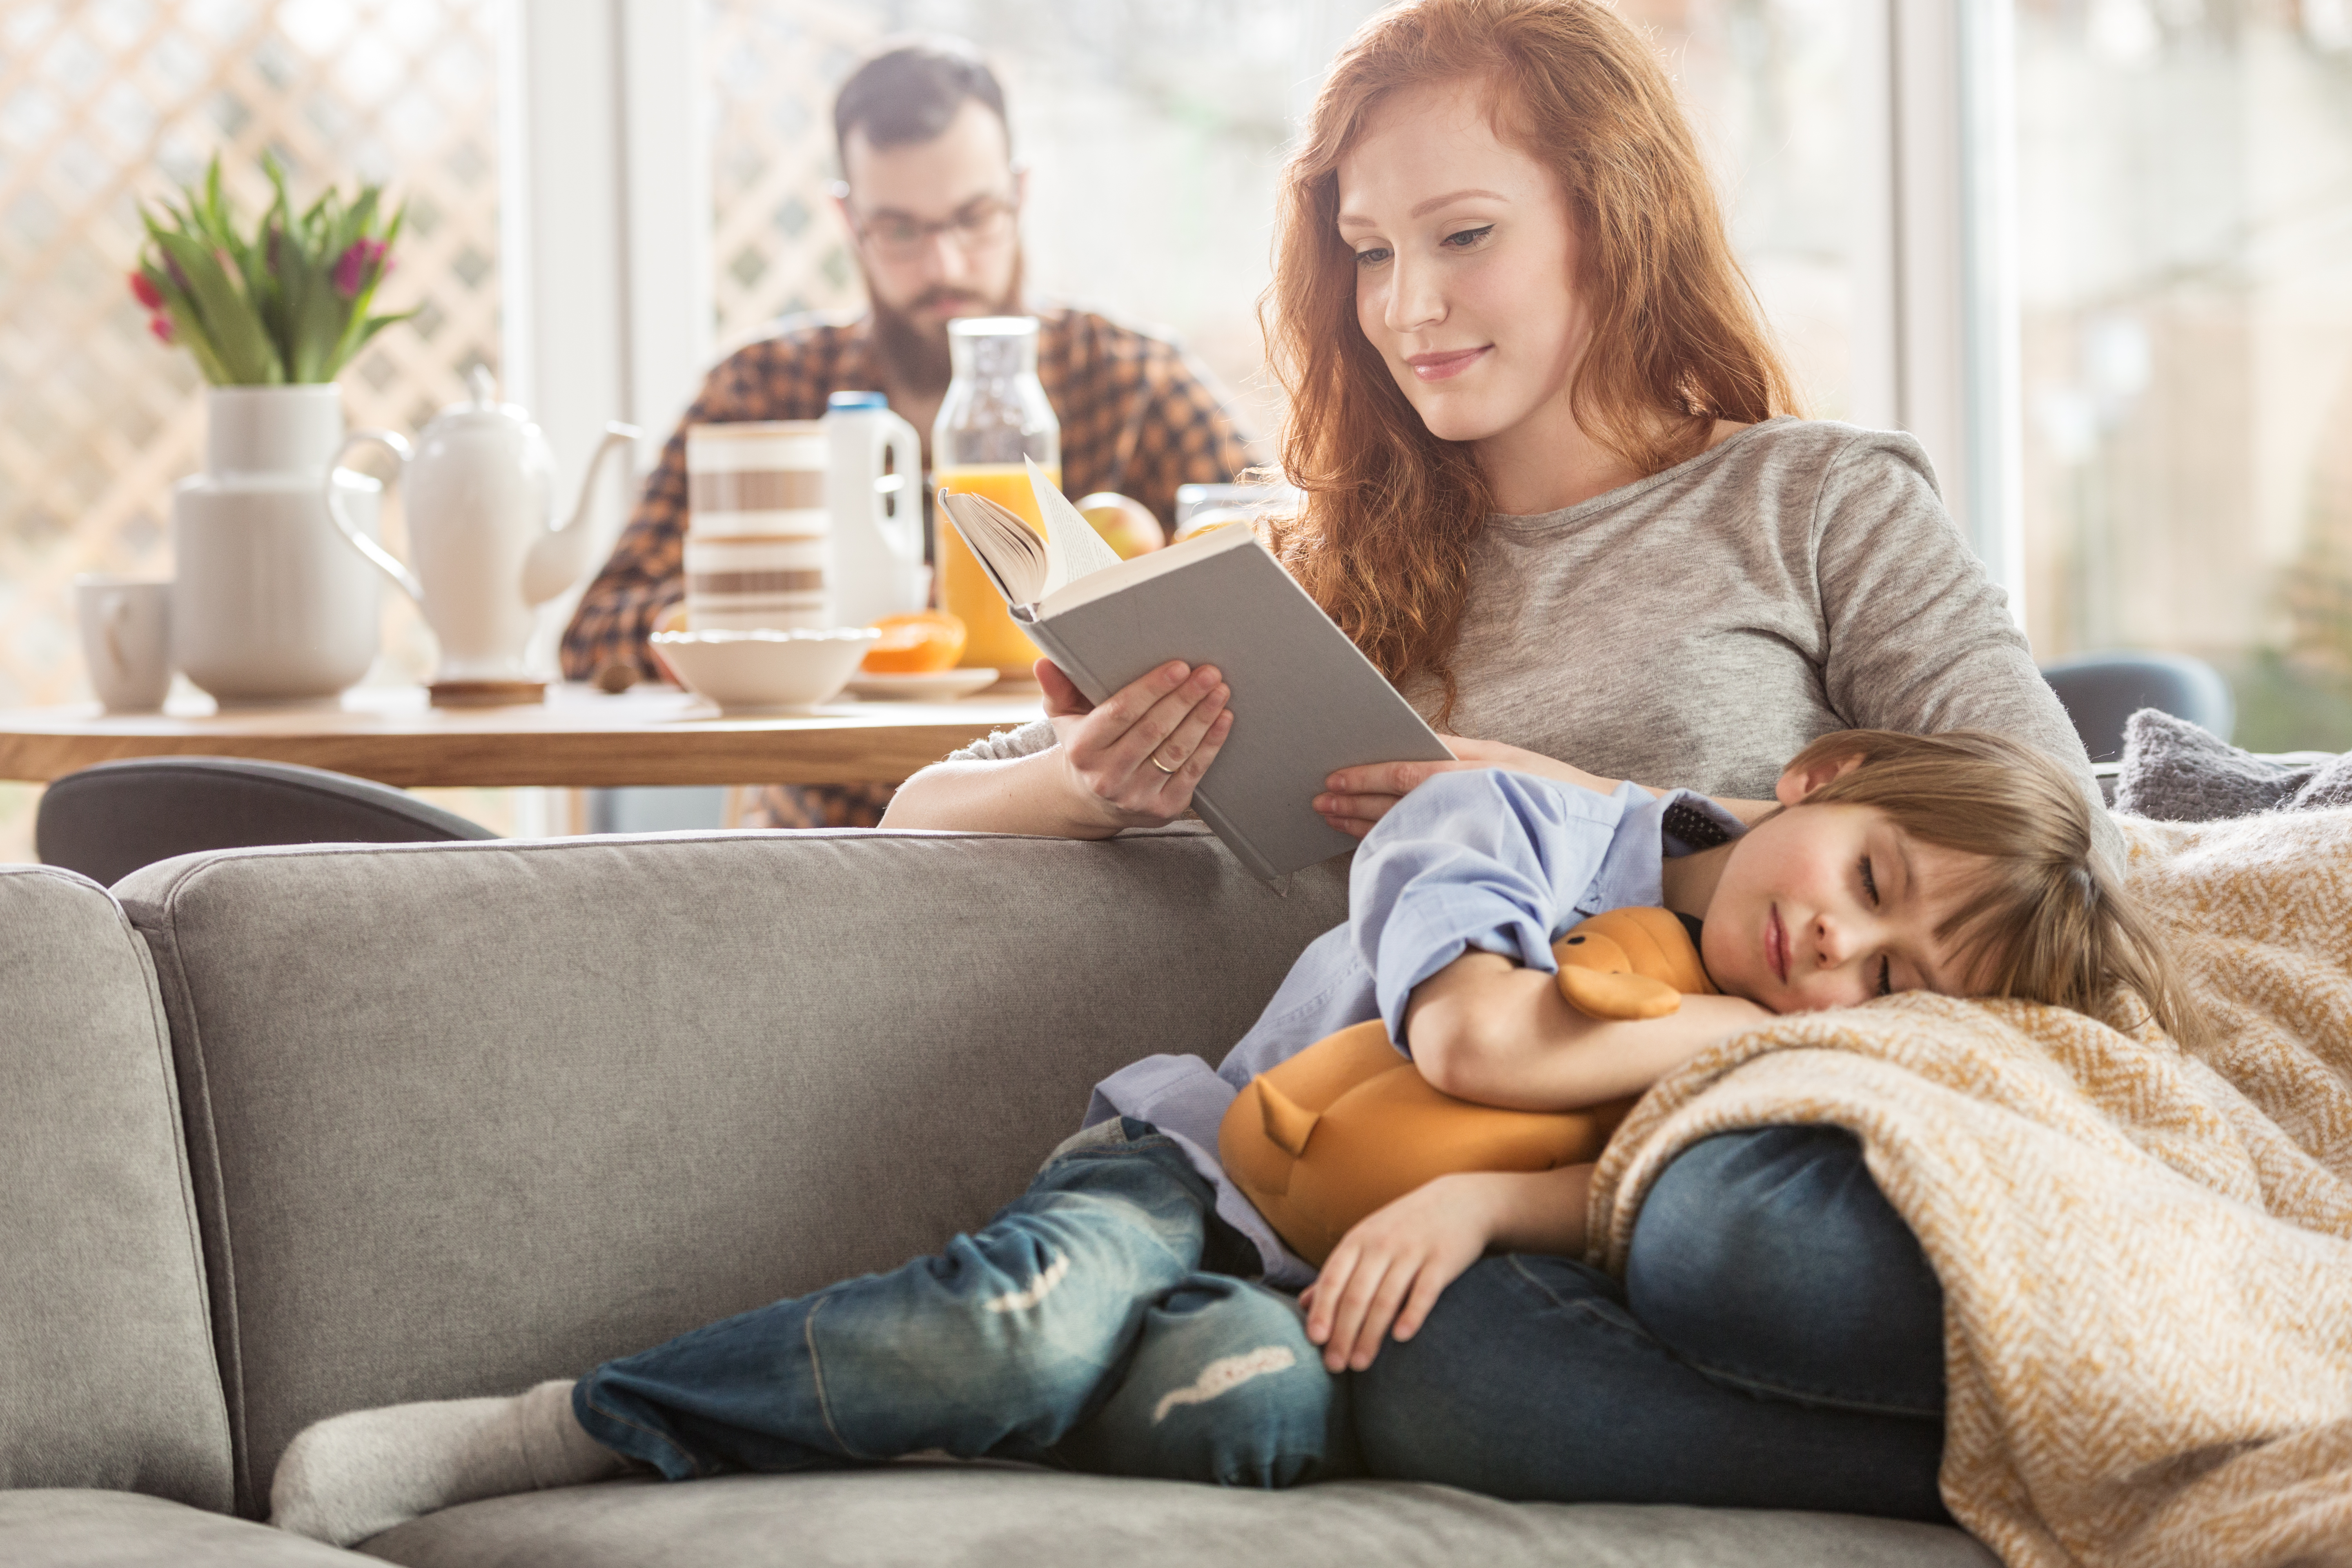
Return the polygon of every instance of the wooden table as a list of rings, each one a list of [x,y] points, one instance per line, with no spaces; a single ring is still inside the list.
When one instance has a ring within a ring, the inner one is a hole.
[[[540,707],[431,709],[421,689],[354,690],[336,704],[214,712],[206,700],[150,715],[103,716],[95,704],[0,712],[0,779],[42,783],[99,763],[124,758],[201,754],[315,765],[404,787],[892,784],[980,736],[1036,718],[1043,712],[1034,687],[1002,689],[949,703],[840,700],[806,716],[726,718],[698,698],[665,686],[641,687],[615,697],[580,686],[559,686]]]

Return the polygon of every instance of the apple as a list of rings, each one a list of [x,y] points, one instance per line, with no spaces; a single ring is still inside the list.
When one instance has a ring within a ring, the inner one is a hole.
[[[1146,507],[1130,498],[1112,492],[1094,492],[1078,500],[1076,509],[1122,559],[1131,558],[1160,548],[1167,541],[1157,517]]]

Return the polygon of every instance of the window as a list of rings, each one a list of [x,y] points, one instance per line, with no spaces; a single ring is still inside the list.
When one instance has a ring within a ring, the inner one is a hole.
[[[1622,13],[1646,27],[1665,55],[1722,190],[1736,247],[1798,381],[1804,411],[1813,417],[1856,417],[1857,231],[1878,210],[1857,195],[1866,170],[1856,155],[1854,63],[1859,7],[1855,0],[1625,0]]]
[[[2042,660],[2115,647],[2158,648],[2204,657],[2224,670],[2238,699],[2237,743],[2257,749],[2352,748],[2352,7],[2326,0],[2021,0],[2015,37],[2024,495],[2031,636]]]

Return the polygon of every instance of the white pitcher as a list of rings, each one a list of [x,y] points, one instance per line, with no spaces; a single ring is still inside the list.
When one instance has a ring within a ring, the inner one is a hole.
[[[831,450],[825,494],[830,513],[833,619],[841,626],[864,626],[888,616],[920,610],[929,602],[929,569],[925,565],[920,440],[913,426],[890,410],[881,393],[842,392],[831,395],[824,422]]]
[[[337,448],[326,490],[328,512],[346,541],[417,602],[440,647],[435,682],[529,679],[524,656],[537,605],[563,593],[586,568],[593,541],[587,520],[595,479],[605,455],[637,439],[636,427],[612,422],[590,464],[571,519],[561,529],[551,528],[553,458],[543,435],[521,407],[497,403],[491,374],[478,364],[468,375],[471,400],[446,407],[420,432],[414,453],[400,435],[385,430],[354,430]],[[401,459],[414,573],[346,513],[331,476],[346,453],[361,443],[383,446]]]

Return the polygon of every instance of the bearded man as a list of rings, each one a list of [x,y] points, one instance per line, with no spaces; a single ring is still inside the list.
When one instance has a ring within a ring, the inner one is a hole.
[[[1244,438],[1202,373],[1174,345],[1086,310],[1024,307],[1018,224],[1026,173],[1013,165],[1001,87],[975,49],[957,39],[931,38],[891,47],[864,62],[842,86],[834,110],[843,182],[834,195],[866,286],[870,310],[856,318],[795,317],[719,363],[667,445],[614,554],[583,596],[562,641],[564,674],[616,688],[654,671],[646,641],[657,616],[683,596],[683,539],[688,518],[685,428],[695,424],[821,418],[833,391],[877,390],[923,437],[928,473],[930,431],[950,378],[946,324],[959,317],[1034,313],[1040,320],[1039,376],[1059,419],[1065,487],[1073,496],[1111,489],[1137,499],[1170,525],[1179,484],[1231,480],[1248,462]],[[747,826],[858,826],[878,821],[887,786],[764,790]]]

